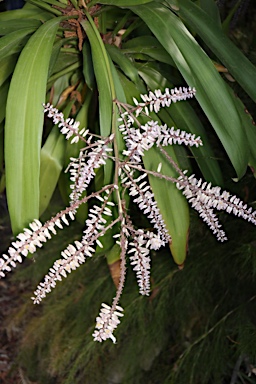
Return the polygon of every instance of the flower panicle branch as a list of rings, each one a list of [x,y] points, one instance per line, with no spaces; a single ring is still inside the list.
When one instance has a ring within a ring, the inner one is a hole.
[[[135,107],[114,100],[119,111],[118,128],[122,134],[126,147],[122,154],[118,153],[115,133],[106,138],[91,134],[86,128],[79,129],[80,123],[68,118],[64,120],[64,114],[49,104],[44,104],[44,111],[60,129],[61,133],[72,143],[83,142],[85,147],[80,150],[78,158],[71,158],[69,167],[71,183],[70,206],[60,212],[43,225],[39,220],[35,220],[20,233],[4,255],[0,259],[0,278],[21,262],[29,253],[33,253],[52,237],[57,228],[62,229],[64,224],[69,226],[69,220],[74,220],[78,207],[93,197],[99,202],[90,206],[81,240],[68,245],[61,253],[61,258],[55,261],[52,267],[34,292],[33,301],[37,305],[56,286],[57,282],[67,277],[70,272],[76,269],[95,253],[96,246],[103,247],[101,238],[108,231],[112,231],[113,237],[120,248],[120,281],[111,306],[103,303],[96,321],[96,325],[93,335],[94,340],[100,342],[110,338],[115,344],[116,339],[113,333],[117,327],[123,314],[123,309],[119,304],[126,278],[126,255],[136,275],[140,294],[150,296],[150,250],[156,250],[172,241],[156,202],[147,176],[151,175],[174,183],[203,220],[210,228],[219,241],[225,241],[227,238],[215,212],[222,210],[236,215],[256,225],[256,213],[237,197],[193,176],[187,176],[186,171],[182,171],[164,149],[165,146],[177,144],[198,147],[203,144],[201,138],[193,134],[160,124],[150,118],[150,112],[158,113],[161,108],[168,107],[173,103],[195,97],[195,88],[179,88],[151,91],[146,95],[141,95],[141,103],[134,99]],[[157,172],[144,169],[142,161],[145,152],[151,149],[155,144],[177,173],[177,177],[170,177],[161,173],[161,163],[157,167]],[[83,192],[87,190],[96,174],[96,170],[105,165],[108,158],[115,162],[115,183],[103,187],[87,196],[83,197]],[[126,192],[152,223],[152,231],[135,227],[128,213],[128,208],[124,196]],[[138,119],[141,114],[149,121],[142,125]],[[111,197],[114,191],[115,198]]]
[[[150,261],[151,263],[150,254],[150,249],[154,249],[154,240],[152,243],[152,240],[156,235],[151,232],[142,230],[143,229],[139,229],[134,232],[133,237],[133,241],[129,243],[130,248],[128,252],[129,256],[130,263],[133,267],[134,272],[135,270],[138,285],[139,287],[139,292],[141,295],[150,296]]]
[[[203,145],[202,141],[200,137],[173,127],[169,128],[167,124],[159,125],[158,121],[150,120],[145,125],[141,125],[132,113],[132,108],[129,110],[126,105],[126,111],[121,114],[119,128],[123,135],[126,144],[126,148],[123,152],[123,155],[129,157],[129,161],[140,162],[144,152],[149,150],[155,144],[158,146],[166,146],[176,144],[181,145],[183,144],[187,146],[194,146],[198,147]],[[120,102],[119,109],[121,111],[122,104]],[[135,122],[138,128],[133,127]]]
[[[143,172],[135,179],[133,176],[133,171],[126,163],[123,168],[123,173],[121,176],[122,184],[129,190],[129,194],[133,199],[133,200],[148,218],[153,225],[156,230],[158,235],[156,239],[159,239],[158,248],[162,246],[171,241],[171,237],[168,232],[161,214],[154,197],[151,187],[146,179],[148,173]]]
[[[110,339],[115,343],[116,343],[116,339],[114,335],[113,336],[113,332],[117,327],[120,323],[119,317],[120,317],[124,316],[123,312],[123,308],[117,305],[114,308],[104,303],[102,303],[102,307],[98,316],[96,319],[96,324],[94,333],[92,335],[94,339],[94,341],[98,341],[101,342]]]
[[[142,111],[148,114],[153,111],[157,114],[161,108],[168,107],[173,103],[180,101],[189,99],[195,96],[196,92],[196,88],[186,87],[182,87],[172,89],[166,88],[163,94],[160,89],[154,90],[156,91],[151,91],[147,94],[142,94],[140,95],[143,102],[138,102],[137,98],[133,98],[133,101],[136,106],[135,113],[137,117]]]
[[[59,111],[59,110],[49,103],[45,104],[46,103],[43,103],[44,111],[44,113],[47,113],[47,117],[52,118],[54,124],[59,126],[60,130],[60,131],[66,138],[68,141],[72,136],[71,144],[76,143],[80,140],[84,141],[84,142],[89,144],[92,139],[92,135],[89,135],[87,140],[86,137],[89,133],[88,129],[83,128],[79,131],[80,122],[76,121],[73,120],[75,119],[69,118],[65,119],[63,113]]]
[[[90,145],[90,150],[88,151],[81,150],[78,158],[71,158],[70,164],[68,168],[70,172],[70,179],[72,183],[69,187],[73,190],[70,195],[71,204],[79,200],[83,193],[87,188],[96,175],[95,170],[106,164],[106,160],[110,153],[114,150],[108,145],[113,142],[114,138],[114,133],[105,139],[100,139],[95,142],[94,145]]]
[[[194,209],[198,211],[199,215],[207,224],[216,236],[218,240],[222,242],[227,240],[225,233],[221,228],[217,217],[213,210],[221,211],[225,211],[230,214],[231,212],[236,216],[240,217],[256,226],[256,211],[253,211],[252,207],[248,207],[243,201],[236,196],[231,194],[227,191],[223,190],[223,192],[219,186],[212,186],[211,183],[203,182],[202,179],[197,179],[192,173],[189,177],[186,175],[187,171],[183,171],[183,174],[179,176],[177,181],[176,186],[183,194]]]
[[[125,282],[126,272],[126,255],[128,243],[127,237],[128,233],[125,223],[125,218],[121,215],[121,228],[120,232],[117,236],[120,240],[116,242],[120,245],[120,277],[119,284],[117,290],[116,295],[113,300],[111,307],[103,303],[102,302],[102,307],[98,316],[96,319],[96,324],[95,329],[92,335],[95,341],[101,342],[107,339],[111,339],[116,344],[116,339],[113,333],[117,326],[120,322],[119,317],[123,317],[123,308],[118,305],[121,297]],[[124,201],[122,201],[122,205],[124,206]]]
[[[120,216],[107,225],[106,216],[112,216],[111,210],[108,208],[109,198],[115,188],[115,185],[110,189],[106,189],[104,197],[98,196],[102,202],[102,206],[94,204],[93,207],[89,209],[88,217],[85,223],[85,229],[81,241],[75,241],[73,245],[69,244],[65,250],[61,252],[63,258],[55,261],[48,274],[45,276],[44,281],[39,284],[32,298],[34,304],[39,304],[42,299],[56,286],[57,281],[61,281],[64,276],[65,279],[72,270],[76,270],[80,265],[84,263],[87,257],[91,257],[95,252],[95,243],[102,248],[103,246],[99,239],[101,237],[118,222],[120,221]]]
[[[36,252],[37,248],[41,248],[46,242],[52,238],[52,235],[57,235],[57,229],[63,229],[63,225],[69,226],[69,220],[74,220],[77,208],[82,204],[87,202],[88,200],[98,196],[104,192],[114,187],[114,185],[107,185],[97,192],[85,197],[68,207],[58,213],[43,225],[40,221],[36,219],[29,224],[29,228],[24,228],[23,232],[22,232],[16,236],[16,240],[12,242],[6,253],[0,259],[0,278],[5,277],[6,273],[9,272],[16,267],[17,262],[22,263],[24,257],[25,257]]]

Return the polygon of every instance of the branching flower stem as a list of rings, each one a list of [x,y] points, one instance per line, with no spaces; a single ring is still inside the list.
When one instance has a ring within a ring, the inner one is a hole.
[[[224,211],[240,217],[256,225],[256,213],[237,197],[192,175],[187,176],[187,171],[181,169],[163,147],[171,145],[182,145],[199,147],[204,144],[199,136],[162,124],[160,119],[154,120],[149,116],[151,112],[158,113],[160,109],[178,101],[189,99],[195,95],[195,88],[180,88],[150,91],[147,95],[141,95],[141,103],[134,98],[134,107],[116,99],[114,83],[106,54],[104,58],[108,69],[110,92],[113,101],[112,108],[111,132],[105,137],[92,134],[85,128],[79,129],[79,123],[69,118],[65,120],[64,115],[50,104],[44,104],[44,111],[58,126],[61,132],[71,143],[84,142],[84,148],[80,149],[78,158],[71,158],[69,167],[71,183],[70,206],[58,213],[44,224],[36,219],[21,233],[0,259],[0,278],[16,266],[16,262],[22,262],[24,256],[35,252],[56,233],[56,227],[63,229],[63,224],[69,225],[68,218],[73,221],[78,208],[93,198],[98,202],[90,207],[81,240],[68,245],[61,253],[62,258],[57,259],[35,291],[32,299],[36,305],[56,286],[57,282],[77,268],[96,252],[96,245],[105,248],[99,239],[109,231],[120,248],[120,278],[116,293],[111,306],[103,303],[96,321],[96,326],[93,335],[94,340],[101,342],[109,338],[115,343],[116,339],[113,333],[117,327],[123,314],[123,308],[118,305],[124,288],[126,276],[126,261],[129,261],[136,276],[140,294],[150,296],[150,269],[151,265],[150,252],[171,243],[171,235],[168,231],[157,204],[148,176],[153,176],[173,183],[198,213],[202,220],[208,225],[219,241],[228,240],[215,212]],[[161,164],[155,164],[156,171],[144,169],[143,154],[154,146],[158,148],[177,175],[173,177],[161,173]],[[152,229],[138,228],[129,215],[129,201],[131,197],[152,224]],[[89,186],[93,187],[92,183],[97,171],[101,166],[106,171],[104,185],[101,189],[84,196]],[[110,161],[114,161],[114,175],[109,171],[105,164]],[[103,44],[93,22],[89,19],[101,45]],[[146,117],[146,123],[140,123],[140,116]]]

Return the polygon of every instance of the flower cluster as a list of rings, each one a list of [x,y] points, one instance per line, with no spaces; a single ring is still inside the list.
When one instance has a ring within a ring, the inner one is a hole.
[[[90,130],[86,130],[83,128],[79,131],[80,122],[77,122],[70,118],[64,119],[64,116],[62,112],[58,111],[58,109],[53,107],[50,103],[46,103],[48,104],[43,104],[44,109],[44,113],[47,113],[47,117],[52,118],[54,124],[58,125],[59,129],[60,127],[60,132],[65,136],[67,140],[74,136],[71,141],[71,143],[74,143],[79,141],[80,140],[84,141],[89,143],[91,139],[90,135],[87,141],[85,138],[88,134]]]
[[[120,119],[125,120],[124,123],[119,126],[119,130],[123,133],[126,146],[126,150],[123,151],[123,155],[129,157],[130,161],[139,162],[141,161],[141,156],[155,144],[158,146],[165,146],[175,144],[199,147],[202,143],[200,137],[195,137],[195,135],[184,131],[176,130],[174,127],[168,128],[166,124],[161,125],[156,121],[152,120],[136,129],[131,125],[135,122],[129,115],[127,111],[122,114]]]
[[[164,94],[158,89],[153,92],[151,90],[148,94],[140,95],[143,102],[138,102],[137,98],[133,98],[134,104],[137,106],[136,111],[136,117],[143,111],[147,114],[153,111],[156,113],[158,113],[161,107],[170,107],[171,103],[175,103],[178,101],[185,100],[191,98],[195,96],[196,92],[195,88],[180,87],[172,89],[166,88]]]
[[[115,343],[116,339],[113,333],[123,315],[123,309],[118,305],[125,284],[126,268],[126,255],[136,276],[140,294],[148,296],[150,292],[150,250],[156,250],[172,241],[156,201],[148,179],[148,175],[163,178],[175,184],[221,242],[227,239],[214,211],[223,210],[241,217],[256,225],[256,213],[238,198],[208,183],[196,179],[194,175],[188,176],[178,166],[162,147],[175,144],[200,147],[202,143],[201,139],[190,133],[163,125],[149,117],[150,112],[158,113],[161,107],[169,107],[171,103],[192,98],[195,94],[195,88],[176,88],[172,90],[166,89],[164,93],[159,90],[141,96],[142,102],[134,101],[135,107],[115,101],[119,111],[118,128],[122,134],[126,149],[119,152],[115,131],[108,137],[101,137],[90,134],[88,130],[79,128],[79,123],[69,118],[65,120],[63,114],[49,104],[44,104],[44,111],[60,129],[61,133],[73,143],[83,142],[85,147],[80,150],[78,158],[71,158],[69,167],[71,183],[70,205],[44,224],[36,219],[18,235],[7,251],[0,259],[0,277],[3,277],[29,254],[34,252],[57,233],[56,229],[62,229],[64,225],[69,225],[69,220],[74,220],[80,205],[93,200],[90,205],[81,240],[68,245],[61,253],[62,257],[55,261],[52,267],[36,289],[32,301],[37,304],[56,286],[57,282],[67,277],[70,272],[76,269],[95,253],[96,247],[104,248],[102,239],[109,230],[120,250],[120,278],[116,293],[111,307],[103,303],[99,315],[96,319],[96,328],[93,334],[94,340],[99,341],[110,339]],[[161,151],[180,177],[169,177],[161,173],[161,164],[157,165],[157,172],[145,169],[142,162],[144,153],[155,145]],[[91,183],[96,174],[96,170],[105,165],[108,158],[115,162],[114,183],[103,186],[100,190],[92,192],[87,196],[83,191],[94,190]],[[148,219],[152,226],[150,229],[138,228],[132,221],[128,213],[129,207],[127,202],[131,198]],[[137,118],[143,114],[147,122],[142,125]]]
[[[159,247],[164,245],[169,242],[170,242],[171,238],[167,230],[161,214],[156,202],[152,191],[150,186],[145,178],[147,177],[147,173],[145,172],[135,179],[133,176],[133,171],[127,165],[123,167],[123,174],[121,174],[121,179],[123,186],[129,189],[129,194],[133,199],[133,200],[148,218],[151,222],[156,230],[159,240],[161,243]]]
[[[114,149],[108,146],[114,140],[114,135],[112,135],[104,140],[98,139],[94,144],[89,146],[89,151],[85,150],[81,151],[78,158],[72,158],[69,166],[70,174],[70,179],[72,183],[70,187],[72,190],[70,197],[71,202],[73,203],[79,200],[82,194],[87,188],[90,183],[94,178],[96,174],[95,170],[106,164],[106,159],[108,158],[108,154]]]
[[[65,250],[61,252],[63,258],[55,261],[48,274],[45,276],[44,281],[39,284],[32,298],[33,302],[37,304],[56,286],[56,282],[62,280],[62,277],[66,278],[68,273],[76,269],[86,261],[86,257],[91,257],[95,251],[94,243],[95,243],[102,247],[99,237],[103,236],[107,230],[111,228],[116,222],[115,220],[106,226],[107,223],[106,216],[112,216],[111,210],[106,206],[110,203],[108,200],[113,191],[115,186],[113,186],[111,190],[106,189],[104,198],[99,195],[96,196],[103,201],[101,208],[97,205],[95,205],[89,210],[88,217],[85,223],[86,226],[81,241],[75,241],[73,245],[69,244]]]
[[[203,219],[216,236],[218,240],[222,242],[227,240],[225,233],[221,228],[217,217],[213,210],[215,209],[219,211],[222,210],[242,218],[256,225],[256,211],[253,211],[251,207],[248,208],[247,204],[240,200],[237,196],[233,195],[226,191],[221,191],[221,188],[217,186],[213,187],[211,183],[203,182],[202,179],[197,180],[193,174],[187,178],[185,170],[182,175],[178,177],[178,181],[176,184],[177,188],[181,190],[183,194],[195,210],[199,212],[199,216]]]
[[[95,341],[97,341],[101,342],[109,338],[114,342],[112,343],[116,343],[116,339],[113,334],[113,332],[116,328],[117,326],[120,322],[119,317],[123,317],[123,308],[119,306],[115,306],[115,310],[109,306],[104,303],[102,303],[102,307],[100,311],[99,315],[96,319],[96,325],[95,327],[96,329],[92,335],[93,336]]]

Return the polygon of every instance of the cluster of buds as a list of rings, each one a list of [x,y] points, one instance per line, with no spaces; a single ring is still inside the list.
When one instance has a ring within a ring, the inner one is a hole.
[[[171,235],[167,229],[148,179],[148,175],[164,178],[175,184],[191,205],[199,214],[220,241],[226,240],[226,236],[213,210],[223,210],[256,224],[256,213],[238,198],[208,183],[196,179],[194,175],[187,176],[162,148],[174,144],[200,147],[203,143],[200,138],[190,133],[160,124],[150,118],[149,112],[158,112],[163,107],[169,107],[171,103],[192,98],[195,94],[195,88],[176,88],[172,90],[166,89],[164,93],[159,90],[141,96],[141,103],[134,99],[135,106],[129,106],[116,100],[116,104],[119,111],[118,128],[122,134],[126,148],[121,154],[117,149],[116,136],[114,132],[108,137],[100,137],[90,134],[88,130],[79,128],[79,122],[64,118],[63,114],[49,104],[44,104],[44,111],[59,127],[62,134],[73,143],[83,142],[85,147],[80,150],[78,158],[71,158],[69,168],[71,176],[71,183],[70,205],[44,224],[36,219],[20,234],[0,260],[0,277],[2,278],[29,254],[33,253],[55,234],[65,225],[69,225],[69,220],[74,220],[78,207],[93,198],[97,203],[90,206],[81,240],[68,245],[61,253],[61,258],[55,261],[52,267],[34,292],[33,301],[37,305],[56,286],[57,282],[67,277],[70,272],[76,269],[95,253],[96,246],[103,248],[102,239],[109,230],[120,249],[120,281],[111,307],[104,303],[96,320],[96,328],[93,334],[94,340],[99,341],[110,339],[115,343],[116,339],[113,333],[123,315],[123,309],[118,305],[125,282],[126,268],[126,254],[136,275],[140,294],[148,296],[150,292],[150,250],[156,250],[171,242]],[[175,178],[161,174],[161,164],[155,172],[145,169],[142,164],[143,154],[155,145],[158,147],[179,175]],[[95,170],[105,165],[108,158],[115,162],[114,183],[104,186],[86,197],[84,193],[90,185],[96,174]],[[129,215],[128,194],[152,225],[152,230],[135,227]],[[137,118],[142,114],[146,115],[148,121],[143,126]]]

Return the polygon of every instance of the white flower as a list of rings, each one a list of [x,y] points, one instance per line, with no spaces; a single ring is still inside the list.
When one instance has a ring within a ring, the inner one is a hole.
[[[102,303],[102,307],[100,311],[99,315],[96,319],[96,325],[95,327],[96,329],[92,335],[94,337],[94,341],[98,341],[101,342],[109,338],[114,342],[112,343],[116,343],[116,339],[113,334],[113,332],[116,328],[120,322],[119,317],[123,317],[123,308],[119,306],[115,305],[111,307],[104,303]]]

